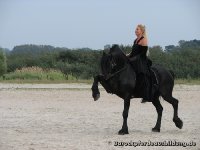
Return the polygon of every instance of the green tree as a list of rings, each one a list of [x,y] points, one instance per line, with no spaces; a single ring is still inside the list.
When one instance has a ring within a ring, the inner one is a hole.
[[[6,56],[4,51],[1,47],[0,49],[0,76],[1,76],[7,72],[7,69]]]

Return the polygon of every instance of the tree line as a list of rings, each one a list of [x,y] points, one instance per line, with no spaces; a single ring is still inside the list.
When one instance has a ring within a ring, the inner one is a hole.
[[[44,69],[54,69],[62,71],[66,75],[70,74],[79,79],[91,79],[95,75],[99,73],[100,67],[100,59],[102,55],[103,50],[93,50],[89,48],[71,49],[58,47],[54,47],[49,45],[20,45],[16,46],[11,50],[0,48],[0,76],[1,76],[7,73],[13,72],[17,69],[25,67],[30,67],[35,66],[40,67]],[[149,58],[152,60],[153,64],[160,65],[166,68],[172,70],[175,74],[176,78],[192,78],[196,79],[200,77],[200,40],[196,40],[186,41],[182,40],[176,45],[167,45],[164,49],[160,46],[155,46],[149,47]],[[125,53],[130,53],[132,45],[119,45]]]

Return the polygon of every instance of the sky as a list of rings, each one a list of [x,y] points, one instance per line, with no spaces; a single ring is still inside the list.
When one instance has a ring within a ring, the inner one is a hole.
[[[16,45],[28,44],[51,45],[56,47],[79,48],[87,47],[94,49],[102,49],[107,44],[118,44],[131,45],[136,37],[134,32],[137,24],[144,24],[146,27],[148,38],[149,46],[159,45],[163,47],[169,45],[178,45],[178,41],[183,40],[191,40],[195,39],[200,40],[200,0],[145,0],[141,1],[131,0],[0,0],[0,47],[12,49]]]

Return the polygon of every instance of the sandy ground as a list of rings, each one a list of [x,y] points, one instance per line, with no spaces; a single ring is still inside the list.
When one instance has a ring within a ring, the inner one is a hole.
[[[139,99],[133,99],[131,102],[128,121],[129,129],[129,134],[122,136],[116,134],[121,127],[122,121],[123,100],[114,95],[110,95],[101,89],[101,97],[98,101],[94,102],[91,96],[90,85],[84,84],[0,84],[0,150],[90,150],[88,149],[97,150],[132,149],[191,149],[200,150],[200,86],[196,86],[176,85],[173,95],[179,99],[179,117],[184,121],[183,129],[177,129],[172,121],[173,109],[171,105],[161,99],[162,104],[164,109],[163,113],[161,133],[152,133],[151,128],[155,125],[157,114],[154,106],[150,103],[141,104]],[[139,142],[151,142],[157,142],[171,141],[182,142],[195,142],[197,146],[189,146],[185,147],[179,146],[129,146],[115,146],[116,142],[124,142],[128,143]]]

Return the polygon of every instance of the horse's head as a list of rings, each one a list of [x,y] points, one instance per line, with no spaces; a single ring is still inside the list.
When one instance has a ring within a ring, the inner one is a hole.
[[[128,59],[124,53],[123,52],[118,45],[114,45],[107,51],[109,52],[105,52],[104,50],[101,60],[101,70],[103,75],[107,76],[107,75],[112,73],[124,67],[125,64],[127,63]]]
[[[104,76],[106,76],[112,72],[113,65],[112,62],[112,56],[111,55],[106,53],[107,52],[103,52],[103,54],[101,58],[101,71]]]
[[[109,52],[112,56],[117,66],[120,68],[122,67],[127,63],[128,59],[122,50],[119,46],[120,45],[115,44],[110,48],[110,52]]]

